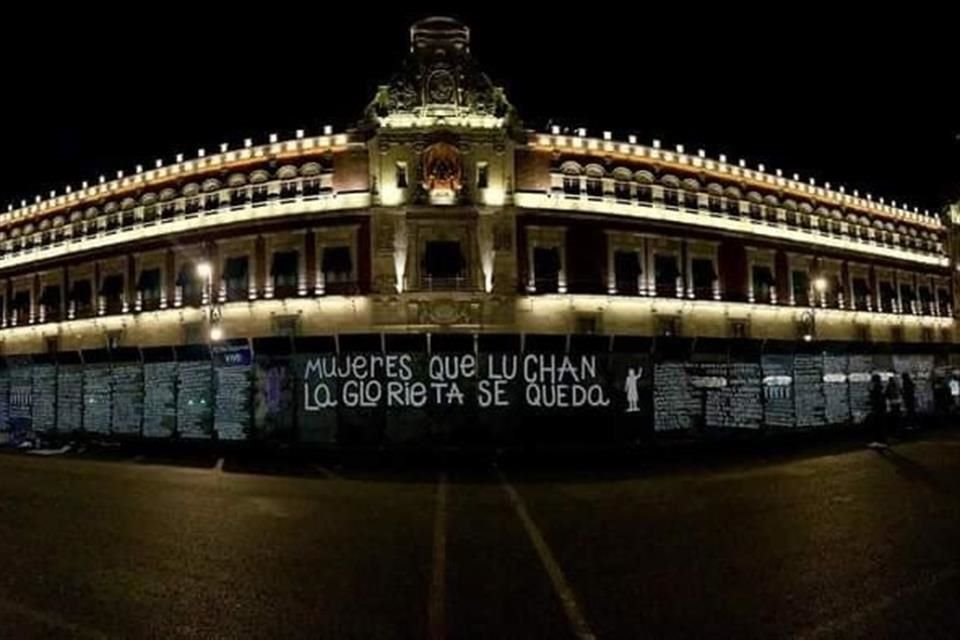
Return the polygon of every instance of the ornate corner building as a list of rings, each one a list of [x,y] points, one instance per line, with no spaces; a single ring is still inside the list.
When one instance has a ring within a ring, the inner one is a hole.
[[[960,209],[932,216],[872,198],[694,152],[557,130],[538,132],[525,129],[512,105],[471,58],[469,28],[449,19],[431,18],[412,26],[410,51],[396,76],[379,89],[355,129],[219,149],[71,190],[0,213],[0,336],[4,355],[206,343],[213,324],[228,338],[424,333],[664,336],[913,343],[954,341],[957,242],[951,229],[960,223]]]

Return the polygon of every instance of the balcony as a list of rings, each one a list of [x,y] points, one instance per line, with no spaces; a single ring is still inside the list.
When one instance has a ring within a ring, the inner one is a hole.
[[[464,276],[447,276],[437,277],[427,274],[420,277],[420,290],[425,291],[469,291],[475,288],[470,279]]]
[[[334,210],[359,209],[370,205],[370,194],[366,192],[336,194],[329,186],[330,175],[273,181],[238,188],[226,187],[215,192],[198,195],[176,197],[159,203],[159,216],[156,204],[141,204],[129,209],[104,213],[84,219],[72,219],[55,228],[54,235],[39,232],[7,239],[0,236],[0,268],[19,266],[36,261],[168,235],[180,234],[214,226]],[[229,211],[229,216],[217,215]]]
[[[815,210],[811,207],[764,203],[739,197],[729,191],[722,193],[693,192],[678,186],[672,187],[659,184],[626,182],[603,178],[603,190],[596,189],[597,179],[553,173],[551,177],[553,188],[548,192],[522,192],[515,195],[516,205],[526,208],[561,210],[623,216],[661,222],[680,223],[801,244],[814,244],[846,252],[853,252],[941,267],[948,267],[949,261],[941,238],[926,237],[915,230],[904,233],[832,217],[823,209]]]
[[[674,278],[648,279],[616,279],[610,284],[617,288],[601,287],[600,280],[572,277],[562,281],[555,277],[538,277],[533,280],[519,280],[517,291],[534,296],[551,294],[598,295],[614,299],[637,299],[667,301],[679,303],[718,304],[743,303],[755,308],[786,309],[814,308],[825,311],[880,314],[919,318],[939,318],[952,321],[953,303],[948,290],[939,287],[936,299],[921,300],[899,300],[894,293],[889,293],[878,300],[875,295],[858,293],[851,297],[845,290],[835,294],[829,291],[821,298],[811,296],[807,289],[801,289],[791,292],[777,289],[772,282],[755,289],[752,296],[723,292],[718,279],[709,284],[691,284],[683,274]]]

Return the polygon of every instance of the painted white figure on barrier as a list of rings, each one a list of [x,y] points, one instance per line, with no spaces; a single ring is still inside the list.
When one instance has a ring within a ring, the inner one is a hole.
[[[628,405],[627,412],[635,412],[639,411],[638,404],[639,399],[638,384],[642,375],[642,367],[637,372],[633,368],[629,368],[625,383],[625,389]]]

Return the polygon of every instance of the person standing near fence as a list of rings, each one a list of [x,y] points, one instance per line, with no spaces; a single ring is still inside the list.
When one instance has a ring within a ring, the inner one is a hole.
[[[888,380],[886,385],[885,394],[887,402],[887,415],[889,423],[886,428],[885,434],[897,433],[900,428],[903,414],[902,409],[902,396],[899,381],[896,375],[892,375]]]
[[[916,386],[912,378],[909,373],[905,372],[902,375],[902,392],[903,408],[905,416],[903,425],[906,430],[913,430],[917,428],[916,405]]]
[[[869,392],[870,404],[869,424],[874,438],[867,446],[874,449],[886,448],[888,446],[886,440],[886,427],[887,419],[886,414],[887,404],[882,381],[879,374],[874,373],[871,377]]]

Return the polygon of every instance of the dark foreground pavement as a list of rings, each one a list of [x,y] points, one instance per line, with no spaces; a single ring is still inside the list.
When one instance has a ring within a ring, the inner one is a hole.
[[[665,466],[587,472],[449,467],[400,473],[343,471],[317,466],[297,476],[257,474],[219,468],[148,464],[149,460],[101,461],[82,458],[0,455],[0,638],[417,638],[872,637],[959,637],[960,629],[960,437],[943,432],[881,453],[858,449]]]

